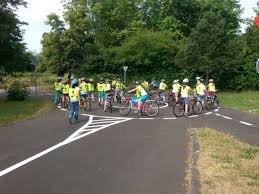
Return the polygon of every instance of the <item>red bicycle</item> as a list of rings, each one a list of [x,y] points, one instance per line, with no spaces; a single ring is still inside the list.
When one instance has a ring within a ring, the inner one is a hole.
[[[122,116],[126,116],[130,114],[130,113],[133,109],[137,109],[138,107],[138,98],[134,96],[127,95],[125,101],[120,107],[120,113]],[[146,116],[153,117],[157,116],[159,113],[159,106],[156,101],[151,100],[147,99],[142,103],[141,110],[142,113],[145,113]]]

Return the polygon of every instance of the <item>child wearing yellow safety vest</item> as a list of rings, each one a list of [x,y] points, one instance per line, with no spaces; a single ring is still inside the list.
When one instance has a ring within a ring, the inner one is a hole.
[[[75,118],[75,120],[78,120],[79,114],[79,109],[80,93],[80,88],[78,86],[78,81],[79,80],[75,79],[72,81],[72,85],[71,88],[69,88],[70,107],[69,118],[69,122],[72,123],[72,119]]]
[[[88,85],[88,93],[89,97],[93,100],[91,101],[94,102],[94,93],[95,89],[94,84],[94,80],[93,79],[89,79],[89,82],[87,83]]]
[[[183,98],[185,105],[185,114],[183,115],[188,116],[188,109],[190,100],[189,96],[192,90],[191,91],[191,87],[188,86],[189,82],[189,79],[185,78],[183,81],[183,85],[181,91],[181,98]]]
[[[160,95],[162,98],[163,102],[165,102],[165,93],[167,86],[164,82],[166,81],[163,79],[162,79],[159,85],[159,91]]]
[[[62,92],[62,85],[61,80],[63,80],[59,77],[58,77],[56,82],[54,84],[55,93],[54,98],[54,103],[56,104],[60,103],[60,99]]]
[[[172,93],[174,94],[176,102],[177,101],[178,101],[179,96],[181,89],[182,86],[181,85],[179,82],[178,78],[177,80],[174,80],[172,87]]]
[[[86,80],[83,76],[83,78],[81,78],[81,83],[79,87],[80,87],[80,96],[84,97],[85,99],[87,97],[88,91],[88,83],[87,85]]]
[[[121,80],[119,78],[115,85],[115,92],[114,99],[116,103],[117,99],[117,97],[116,99],[117,95],[122,96],[123,94],[123,89],[127,88],[123,85],[125,84],[122,84]]]
[[[62,87],[62,92],[63,94],[62,99],[63,103],[65,100],[66,98],[68,102],[69,100],[69,90],[70,86],[68,82],[69,81],[64,81]]]
[[[103,104],[104,103],[105,95],[105,84],[103,78],[101,78],[99,83],[97,84],[98,98],[99,105]]]
[[[214,85],[214,80],[213,79],[209,79],[209,84],[207,86],[208,94],[209,96],[213,96],[215,94],[216,90],[215,83]]]
[[[148,95],[146,91],[141,85],[139,81],[135,81],[135,88],[129,91],[129,93],[131,93],[135,91],[136,91],[136,95],[138,99],[138,115],[141,115],[141,107],[144,101],[146,101],[148,99]]]
[[[108,79],[106,79],[105,90],[105,97],[104,108],[104,112],[105,112],[107,108],[108,100],[109,95],[111,95],[112,88],[110,82],[110,80]]]
[[[197,96],[199,101],[203,103],[202,104],[204,103],[205,99],[205,95],[206,89],[205,85],[201,82],[201,78],[197,79],[195,80],[197,80],[196,91]]]

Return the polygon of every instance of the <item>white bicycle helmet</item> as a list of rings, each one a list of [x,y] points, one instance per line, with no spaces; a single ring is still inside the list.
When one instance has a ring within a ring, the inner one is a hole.
[[[189,79],[187,78],[186,77],[183,81],[183,83],[189,83]]]

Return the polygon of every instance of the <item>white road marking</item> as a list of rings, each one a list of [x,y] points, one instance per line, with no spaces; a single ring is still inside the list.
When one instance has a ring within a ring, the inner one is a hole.
[[[173,117],[171,118],[161,118],[164,120],[175,120],[177,118]]]
[[[169,106],[167,102],[164,106],[159,107],[160,109],[167,108]]]
[[[242,121],[239,122],[241,123],[249,126],[253,126],[253,124]]]
[[[191,118],[195,118],[200,116],[198,115],[197,115],[188,116]]]
[[[222,115],[222,117],[229,120],[234,120],[230,117],[229,117]]]
[[[144,120],[154,120],[156,118],[139,118],[137,119]]]
[[[59,110],[66,111],[67,111],[67,109],[62,108]]]
[[[106,125],[102,125],[101,127],[97,127],[96,125],[93,125],[94,129],[91,129],[92,126],[91,125],[94,119],[94,116],[89,116],[89,121],[83,126],[70,136],[62,142],[59,143],[39,153],[20,162],[14,165],[9,167],[4,170],[0,171],[0,177],[5,175],[33,161],[57,149],[70,143],[97,132],[103,129],[119,123],[125,122],[131,120],[130,118],[125,118],[123,119],[119,118],[119,120]],[[90,126],[90,130],[89,128]]]
[[[209,115],[213,113],[212,112],[209,112],[205,113],[205,115]]]
[[[215,115],[229,120],[233,120],[233,118],[223,115],[219,114],[215,114]]]
[[[214,112],[218,112],[219,110],[220,109],[215,109]]]

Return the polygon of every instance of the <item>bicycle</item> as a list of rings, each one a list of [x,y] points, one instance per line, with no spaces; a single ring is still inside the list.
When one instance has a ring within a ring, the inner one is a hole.
[[[188,105],[188,107],[189,111],[191,107],[192,112],[197,115],[198,114],[199,114],[203,111],[203,107],[201,102],[199,101],[198,100],[196,96],[193,96],[193,97],[192,101],[191,99]],[[186,105],[183,99],[181,99],[177,102],[176,102],[175,106],[173,108],[173,112],[176,117],[180,117],[184,115],[185,111],[185,105]]]
[[[206,105],[206,109],[209,111],[215,109],[219,107],[219,101],[217,96],[216,93],[206,93],[206,99],[205,101]]]
[[[80,108],[81,108],[85,111],[89,112],[91,109],[91,103],[89,99],[87,98],[89,97],[80,96],[80,103],[79,101]]]
[[[176,100],[175,93],[171,92],[170,91],[167,102],[168,104],[168,106],[172,107],[176,104]]]
[[[159,106],[167,105],[165,104],[167,103],[163,101],[162,92],[156,91],[151,91],[150,94],[150,100],[156,101]],[[165,95],[164,92],[163,95]]]
[[[63,96],[61,100],[62,104],[61,102],[61,107],[66,109],[69,108],[70,108],[70,104],[68,95],[64,95],[63,93]]]
[[[155,101],[148,99],[143,102],[142,101],[141,111],[143,114],[144,112],[146,116],[153,117],[157,116],[159,113],[159,106],[156,101]],[[137,109],[138,107],[138,99],[135,97],[133,96],[132,98],[129,94],[127,97],[126,95],[125,103],[121,105],[120,109],[120,113],[122,116],[126,116],[129,115],[132,110],[133,109]]]
[[[109,93],[111,94],[108,94],[107,99],[106,109],[110,111],[111,114],[113,111],[113,104],[114,98],[113,97],[113,93]]]

